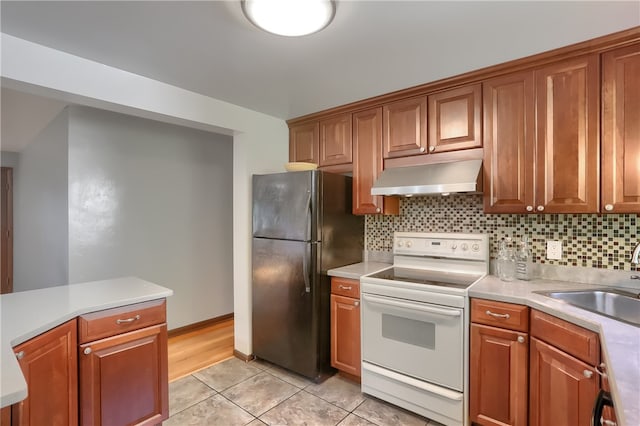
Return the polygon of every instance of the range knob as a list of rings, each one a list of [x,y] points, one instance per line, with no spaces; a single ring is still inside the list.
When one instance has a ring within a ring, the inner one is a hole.
[[[411,248],[412,244],[412,243],[410,240],[406,242],[406,246],[407,248]]]
[[[404,246],[404,242],[402,240],[398,240],[397,245],[398,247],[402,247]]]
[[[463,251],[467,251],[468,249],[468,245],[467,243],[463,243],[461,246],[461,248]]]
[[[452,243],[451,245],[451,249],[454,250],[458,249],[457,248],[457,244],[456,243]]]
[[[472,246],[472,251],[476,252],[479,251],[479,244],[475,243]]]

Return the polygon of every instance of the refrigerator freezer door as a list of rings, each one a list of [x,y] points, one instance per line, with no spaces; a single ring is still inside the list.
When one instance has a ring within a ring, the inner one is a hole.
[[[318,376],[318,335],[319,325],[325,315],[318,314],[319,296],[318,275],[316,271],[317,244],[295,241],[254,238],[252,247],[253,255],[253,285],[252,290],[253,304],[253,353],[258,357],[313,379]]]
[[[253,236],[255,237],[304,241],[316,240],[316,227],[311,227],[315,221],[313,213],[316,209],[317,203],[317,172],[310,171],[308,172],[292,172],[253,176]]]

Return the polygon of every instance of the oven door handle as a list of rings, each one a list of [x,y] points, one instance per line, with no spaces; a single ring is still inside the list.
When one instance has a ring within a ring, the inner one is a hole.
[[[377,305],[386,306],[392,306],[417,311],[446,316],[455,317],[461,316],[461,311],[449,309],[439,308],[407,302],[378,297],[366,294],[362,294],[362,298],[367,302]]]
[[[364,361],[362,363],[362,369],[391,379],[440,396],[450,400],[459,401],[463,400],[463,394],[461,393],[450,390],[407,376],[382,368]]]

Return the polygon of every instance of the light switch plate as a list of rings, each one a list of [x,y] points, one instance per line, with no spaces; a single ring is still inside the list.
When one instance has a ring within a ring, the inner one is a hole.
[[[558,260],[562,259],[562,241],[550,240],[548,241],[547,242],[547,253],[546,255],[547,259]]]

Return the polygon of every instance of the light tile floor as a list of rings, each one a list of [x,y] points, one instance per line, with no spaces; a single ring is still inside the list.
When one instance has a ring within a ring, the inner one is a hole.
[[[440,425],[435,422],[361,393],[359,385],[336,375],[319,384],[263,361],[243,362],[235,357],[173,382],[169,386],[170,417],[163,426],[203,425],[210,426],[258,425],[359,426],[370,425],[387,426]]]

